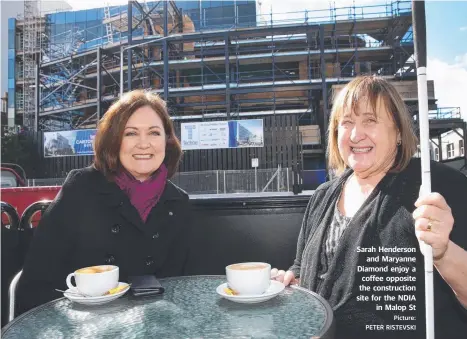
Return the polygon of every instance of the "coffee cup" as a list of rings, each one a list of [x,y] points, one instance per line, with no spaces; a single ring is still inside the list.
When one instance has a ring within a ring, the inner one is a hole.
[[[109,265],[101,265],[97,266],[92,266],[79,269],[67,276],[66,281],[68,288],[71,289],[77,288],[79,292],[86,296],[94,297],[103,295],[108,291],[118,286],[119,280],[119,269],[117,266]],[[77,286],[72,285],[71,278],[73,277]]]
[[[271,264],[260,262],[246,262],[244,263],[238,263],[230,265],[226,267],[226,275],[229,288],[239,295],[259,295],[264,293],[269,288],[271,277],[270,279]]]

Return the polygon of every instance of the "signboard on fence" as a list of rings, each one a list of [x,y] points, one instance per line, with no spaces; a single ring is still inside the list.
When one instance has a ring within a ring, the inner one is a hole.
[[[254,147],[264,147],[264,138],[263,119],[251,119],[249,120],[237,120],[223,121],[203,122],[181,123],[181,144],[183,150],[210,149],[231,148]]]
[[[53,132],[44,132],[44,157],[59,157],[70,156],[89,155],[93,155],[93,149],[92,144],[96,133],[96,129],[82,129],[80,130],[61,131]]]

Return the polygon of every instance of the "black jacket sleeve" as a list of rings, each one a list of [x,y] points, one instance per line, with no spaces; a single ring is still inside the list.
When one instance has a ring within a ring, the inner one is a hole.
[[[309,201],[303,217],[301,229],[299,235],[297,242],[296,255],[293,265],[288,269],[294,273],[295,279],[300,277],[301,264],[302,256],[303,252],[308,240],[311,227],[311,224],[309,220],[311,212],[315,209],[315,202],[317,193],[316,191],[312,196]]]
[[[73,248],[73,228],[69,227],[67,221],[77,217],[76,208],[79,204],[78,184],[79,172],[75,170],[70,172],[62,188],[47,210],[43,215],[34,235],[23,267],[23,271],[17,289],[17,315],[46,302],[62,296],[55,289],[66,289],[65,279],[68,273],[66,263]]]
[[[190,275],[189,262],[190,255],[193,250],[194,243],[193,242],[193,236],[196,230],[196,224],[195,222],[196,218],[193,206],[193,201],[187,197],[187,201],[185,203],[185,211],[186,211],[184,220],[185,224],[182,231],[182,234],[180,234],[181,241],[181,245],[183,268],[179,275]]]
[[[158,274],[160,278],[177,276],[188,275],[187,265],[190,252],[194,219],[193,212],[191,203],[187,194],[183,192],[184,198],[179,200],[177,200],[175,210],[181,215],[176,233],[173,238],[173,242],[171,243],[169,252],[163,267]],[[168,226],[171,227],[176,226],[174,225]]]

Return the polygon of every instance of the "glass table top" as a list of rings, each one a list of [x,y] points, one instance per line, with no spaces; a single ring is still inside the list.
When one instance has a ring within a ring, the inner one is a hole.
[[[226,280],[224,276],[194,276],[159,279],[166,290],[162,296],[134,297],[130,293],[110,303],[98,306],[88,306],[73,303],[67,299],[61,298],[40,306],[20,316],[3,328],[1,338],[81,338],[239,338],[310,338],[314,336],[326,337],[333,319],[332,310],[324,299],[309,291],[296,287],[288,287],[272,300],[256,304],[240,304],[224,299],[216,293],[216,288]]]

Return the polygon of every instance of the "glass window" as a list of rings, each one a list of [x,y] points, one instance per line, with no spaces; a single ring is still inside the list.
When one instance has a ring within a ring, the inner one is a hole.
[[[91,27],[93,28],[88,28],[86,32],[86,40],[90,40],[94,39],[98,37],[98,28],[96,27]]]
[[[9,18],[8,21],[8,29],[13,29],[14,31],[16,24],[16,19],[14,18]]]
[[[216,27],[224,25],[232,24],[234,23],[234,19],[233,15],[229,18],[224,18],[223,15],[223,8],[221,7],[213,7],[215,8],[211,8],[205,9],[205,26],[208,27]]]
[[[193,10],[189,10],[183,13],[187,15],[188,15],[193,22],[195,27],[195,30],[199,30],[200,26],[200,14],[199,9],[195,9]]]
[[[256,24],[256,9],[255,4],[249,4],[247,5],[237,5],[238,9],[237,16],[238,14],[238,20],[239,24],[248,24],[248,26],[251,26]]]
[[[464,140],[459,140],[459,148],[460,156],[464,156],[465,153]]]
[[[85,30],[86,28],[86,22],[78,22],[77,21],[76,26],[79,30]]]
[[[122,10],[121,6],[113,6],[111,7],[110,8],[110,15],[112,16],[119,15],[121,13],[126,11],[127,7],[126,5],[125,10]],[[148,4],[149,8],[150,8],[154,7],[152,5]]]
[[[66,23],[70,23],[74,24],[76,20],[75,12],[66,12]]]
[[[439,161],[439,148],[435,147],[437,148],[434,148],[434,155],[435,153],[434,158],[435,161]]]
[[[45,17],[47,22],[51,24],[55,24],[56,19],[55,14],[46,14]]]
[[[65,24],[66,20],[66,13],[64,12],[60,12],[62,13],[57,13],[56,16],[55,20],[56,24]]]
[[[121,6],[117,6],[118,10],[116,9],[111,11],[111,14],[115,14],[114,11],[116,11],[116,13],[126,13],[128,8],[128,5],[123,5]],[[154,6],[150,6],[151,9]]]
[[[65,31],[67,33],[63,35],[65,38],[66,39],[62,41],[67,41],[69,38],[69,36],[67,40],[67,34],[71,34],[70,33],[75,31],[74,28],[74,24],[73,23],[69,23],[65,24],[64,32]]]
[[[200,4],[201,11],[202,10],[206,8],[209,8],[210,6],[209,1],[201,1]]]
[[[86,13],[87,17],[87,21],[91,21],[98,20],[98,15],[96,10],[92,9],[91,10],[87,10]]]
[[[80,10],[82,11],[77,11],[76,14],[76,21],[82,23],[86,22],[87,21],[87,17],[86,12],[85,10]]]
[[[10,78],[14,78],[15,74],[15,60],[9,58],[8,61],[8,77]]]
[[[210,7],[218,7],[229,6],[233,6],[233,1],[210,1]]]
[[[234,22],[235,12],[234,6],[226,6],[222,8],[222,14],[223,18],[229,22]]]
[[[10,49],[14,49],[15,47],[15,30],[13,29],[9,29],[8,34],[8,48]]]
[[[14,108],[15,106],[15,89],[13,88],[9,88],[8,91],[8,107],[10,108]]]
[[[104,17],[104,12],[103,8],[98,8],[100,9],[96,9],[97,14],[97,18],[100,20],[102,20]],[[134,12],[133,14],[135,14]]]
[[[453,143],[449,143],[448,145],[447,143],[447,158],[451,158],[454,157],[454,145]]]
[[[65,25],[63,24],[59,24],[61,25],[55,25],[53,26],[52,37],[51,41],[55,44],[65,41],[66,35],[65,33],[64,35],[65,29]]]
[[[199,5],[199,0],[180,1],[181,0],[177,1],[176,2],[176,6],[179,8],[183,9],[184,11],[186,10],[195,9],[199,9],[200,3]]]

